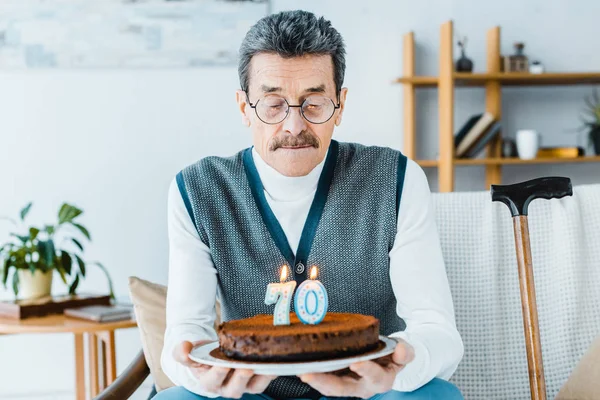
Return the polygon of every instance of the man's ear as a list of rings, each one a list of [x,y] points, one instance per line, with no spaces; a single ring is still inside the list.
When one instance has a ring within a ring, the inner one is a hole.
[[[236,99],[242,118],[242,122],[244,125],[249,127],[251,125],[251,121],[247,112],[249,108],[247,101],[247,97],[245,92],[241,90],[237,90],[236,93]]]
[[[348,90],[347,88],[342,88],[340,92],[339,101],[340,107],[337,114],[335,121],[335,125],[338,126],[341,124],[342,118],[343,113],[345,106],[346,97]]]

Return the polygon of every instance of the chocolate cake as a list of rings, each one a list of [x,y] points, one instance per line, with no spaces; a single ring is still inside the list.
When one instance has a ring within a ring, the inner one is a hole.
[[[290,314],[290,325],[273,326],[273,316],[264,314],[249,318],[224,322],[218,328],[219,343],[221,351],[228,357],[235,359],[249,361],[310,361],[335,358],[360,354],[377,348],[379,344],[379,320],[374,317],[360,314],[328,312],[321,323],[314,325],[303,324],[297,317],[295,313]]]

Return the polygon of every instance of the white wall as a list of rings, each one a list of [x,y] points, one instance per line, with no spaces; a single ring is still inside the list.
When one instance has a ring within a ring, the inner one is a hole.
[[[32,222],[51,221],[62,201],[72,202],[86,210],[82,220],[94,236],[87,258],[100,260],[110,269],[118,296],[127,296],[126,277],[136,275],[160,283],[167,283],[166,193],[170,180],[184,166],[206,155],[229,155],[250,144],[249,132],[241,125],[234,101],[234,91],[238,86],[236,68],[208,69],[194,70],[131,71],[44,71],[0,72],[0,215],[15,215],[22,205],[33,199]],[[274,0],[274,11],[299,7],[327,16],[346,39],[348,103],[344,121],[336,133],[337,139],[402,148],[402,87],[389,83],[401,73],[401,34],[413,29],[416,33],[419,74],[436,74],[439,25],[452,18],[459,33],[469,35],[468,54],[474,59],[476,71],[485,68],[485,31],[496,24],[502,26],[502,52],[510,53],[512,41],[525,40],[527,54],[543,61],[549,70],[595,70],[600,64],[595,38],[599,36],[600,3],[594,0],[580,1],[542,0],[491,2],[453,0],[402,1],[384,0],[361,2],[308,0],[301,2]],[[72,339],[65,335],[0,337],[0,398],[12,398],[23,393],[68,392],[73,388]],[[588,88],[506,89],[503,105],[505,133],[511,137],[517,128],[532,127],[541,131],[546,145],[577,143],[575,134],[563,132],[579,125],[577,115]],[[427,89],[418,94],[419,157],[434,157],[437,132],[437,92]],[[506,183],[548,174],[570,175],[575,184],[599,182],[598,164],[572,166],[512,167],[504,169]],[[483,90],[463,89],[457,92],[456,125],[460,125],[470,115],[483,110]],[[136,329],[117,334],[118,366],[120,371],[140,347]],[[457,190],[483,190],[484,178],[482,167],[462,168],[457,175]],[[80,290],[101,291],[106,287],[103,276],[92,271]],[[436,174],[428,171],[433,190],[437,190]],[[5,225],[0,221],[0,240],[5,238]],[[10,298],[10,292],[2,292],[1,297]]]

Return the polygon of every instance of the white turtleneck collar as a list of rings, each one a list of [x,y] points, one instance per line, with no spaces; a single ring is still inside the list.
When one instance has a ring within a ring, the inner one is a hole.
[[[328,150],[322,162],[317,165],[314,169],[304,176],[294,177],[285,176],[266,163],[253,146],[252,148],[252,154],[255,165],[260,177],[265,191],[273,200],[281,202],[298,200],[299,197],[303,197],[307,195],[314,195],[327,156]]]

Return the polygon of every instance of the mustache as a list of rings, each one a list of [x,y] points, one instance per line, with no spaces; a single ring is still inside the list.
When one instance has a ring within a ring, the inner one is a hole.
[[[319,149],[319,142],[316,137],[312,135],[307,131],[301,131],[298,135],[294,136],[287,135],[280,137],[276,137],[271,143],[268,150],[274,151],[282,147],[298,147],[311,146]]]

